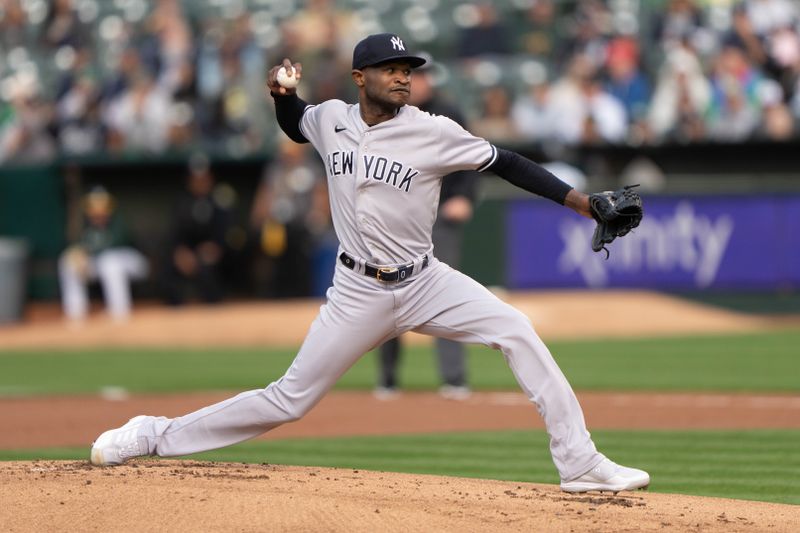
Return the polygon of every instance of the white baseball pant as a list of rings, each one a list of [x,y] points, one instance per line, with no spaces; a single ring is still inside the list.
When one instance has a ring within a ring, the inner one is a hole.
[[[287,422],[298,420],[312,408],[347,370],[364,354],[389,339],[410,330],[463,342],[484,344],[501,351],[525,394],[536,405],[549,433],[552,458],[562,479],[571,480],[596,466],[605,457],[597,451],[586,428],[582,410],[569,384],[526,316],[494,295],[484,287],[467,276],[434,259],[428,267],[401,285],[383,283],[347,268],[337,262],[334,282],[295,359],[283,377],[262,389],[252,390],[178,418],[150,418],[138,435],[151,455],[178,456],[220,448],[250,439]]]

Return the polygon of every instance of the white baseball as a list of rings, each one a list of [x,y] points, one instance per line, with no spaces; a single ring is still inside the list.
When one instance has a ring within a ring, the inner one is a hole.
[[[282,87],[287,88],[294,88],[299,84],[299,80],[296,76],[296,69],[292,68],[292,73],[290,76],[287,72],[285,67],[283,67],[278,70],[277,75],[277,81]]]

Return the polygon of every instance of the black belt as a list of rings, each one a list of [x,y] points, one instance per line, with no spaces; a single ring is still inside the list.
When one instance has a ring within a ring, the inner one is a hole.
[[[414,263],[409,264],[397,267],[383,267],[375,266],[365,263],[364,272],[365,275],[376,279],[383,282],[396,282],[406,280],[412,275],[414,267]],[[356,260],[344,252],[342,252],[339,257],[342,264],[352,270],[356,269]],[[420,271],[427,267],[429,262],[427,253],[423,258]]]

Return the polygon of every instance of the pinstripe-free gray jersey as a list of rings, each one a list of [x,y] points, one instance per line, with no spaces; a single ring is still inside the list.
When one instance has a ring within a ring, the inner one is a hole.
[[[442,176],[458,170],[483,170],[497,158],[497,151],[488,141],[472,136],[454,122],[405,105],[394,118],[369,128],[360,118],[359,107],[334,100],[306,108],[300,124],[303,135],[310,140],[326,162],[333,218],[343,251],[360,257],[360,261],[337,261],[333,284],[297,355],[284,376],[262,389],[252,390],[181,417],[139,417],[130,422],[141,426],[135,434],[130,426],[102,434],[91,455],[93,464],[112,464],[136,445],[135,455],[178,456],[235,444],[304,416],[361,356],[389,339],[410,331],[461,342],[478,343],[500,350],[521,387],[543,418],[550,438],[551,455],[563,482],[573,480],[599,466],[606,459],[593,444],[575,394],[528,318],[475,281],[428,254],[431,249],[431,229],[436,217]],[[364,260],[386,267],[415,261],[412,274],[393,283],[360,268]],[[575,490],[621,490],[617,486],[590,477],[572,485]],[[642,479],[649,482],[646,472],[630,470]],[[617,466],[611,463],[606,467],[615,476]],[[128,444],[114,448],[112,439]]]
[[[343,249],[370,262],[389,265],[409,262],[431,251],[431,230],[436,218],[442,176],[458,170],[483,170],[494,162],[497,152],[494,146],[484,139],[475,137],[449,118],[427,114],[410,105],[402,106],[394,118],[370,127],[362,120],[358,104],[352,105],[339,100],[331,100],[307,107],[300,122],[300,130],[323,158],[327,173],[333,223]]]

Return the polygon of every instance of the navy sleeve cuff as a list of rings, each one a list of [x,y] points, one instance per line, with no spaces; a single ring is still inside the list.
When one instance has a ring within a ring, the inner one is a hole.
[[[540,165],[514,152],[503,149],[497,149],[497,155],[494,161],[485,166],[485,170],[491,171],[507,181],[527,191],[552,200],[563,205],[566,197],[572,187],[561,180]]]

